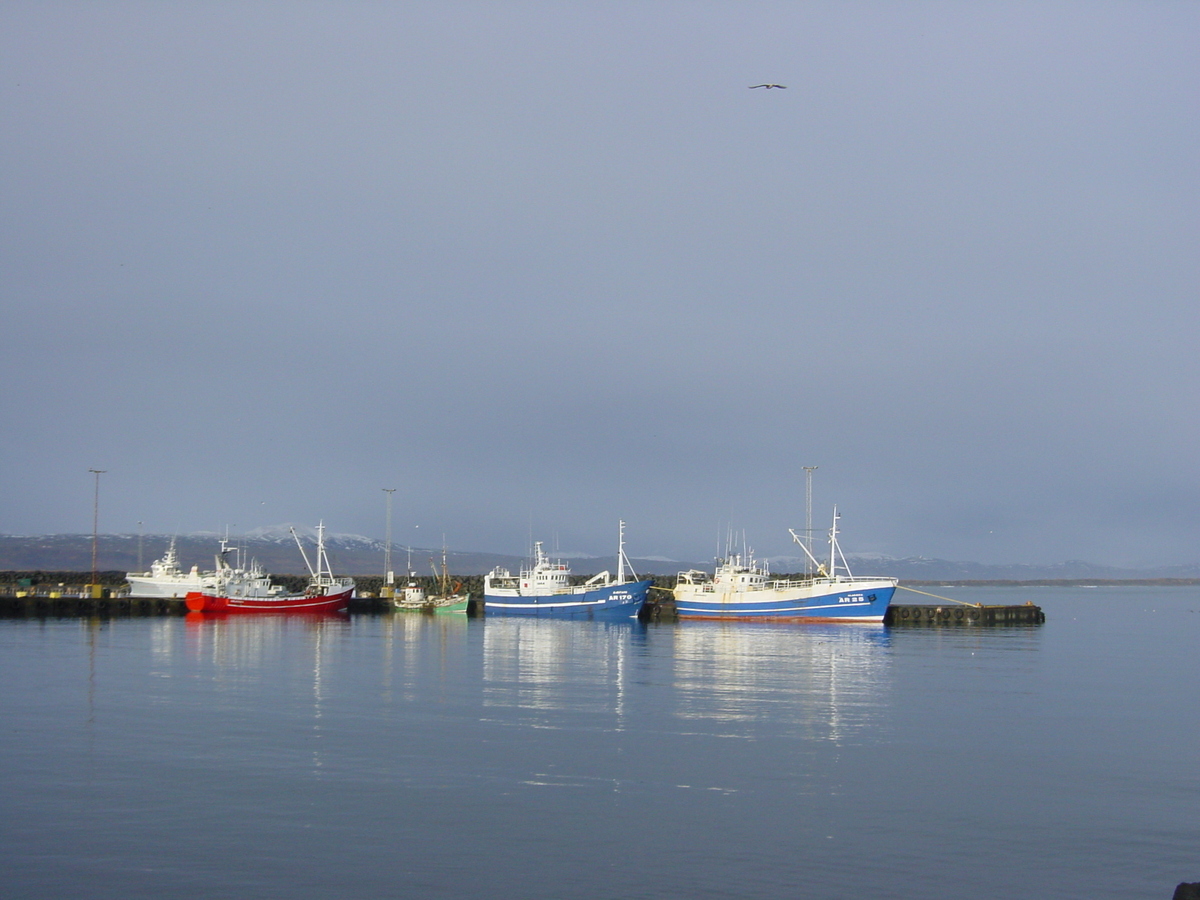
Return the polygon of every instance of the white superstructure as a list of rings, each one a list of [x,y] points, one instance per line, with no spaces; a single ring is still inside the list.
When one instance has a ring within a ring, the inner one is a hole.
[[[230,564],[227,557],[233,550],[227,538],[221,540],[219,552],[215,556],[215,569],[202,572],[195,564],[187,573],[179,567],[175,537],[171,542],[164,557],[154,562],[148,572],[127,574],[131,598],[164,598],[185,599],[188,593],[197,592],[212,594],[232,589],[253,596],[268,596],[279,592],[271,590],[270,579],[255,559],[251,561],[248,568],[243,567],[242,554],[238,550],[236,566]]]
[[[195,565],[186,573],[179,567],[174,536],[164,556],[152,563],[149,571],[140,573],[127,573],[127,580],[130,585],[130,596],[136,598],[184,598],[188,592],[210,589],[218,584],[218,572],[202,572]],[[225,552],[224,541],[221,553]]]

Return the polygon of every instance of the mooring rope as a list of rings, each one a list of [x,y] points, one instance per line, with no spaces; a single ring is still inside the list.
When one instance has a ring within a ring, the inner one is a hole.
[[[897,588],[924,595],[933,598],[976,608],[982,608],[982,603],[972,603],[942,596],[915,589],[901,585],[897,585]]]

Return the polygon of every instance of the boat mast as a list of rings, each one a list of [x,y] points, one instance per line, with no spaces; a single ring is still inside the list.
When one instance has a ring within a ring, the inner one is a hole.
[[[624,549],[624,528],[625,524],[623,520],[619,520],[619,546],[617,566],[617,573],[616,584],[625,584],[624,569],[625,552]]]
[[[328,575],[330,580],[332,580],[332,571],[326,554],[323,536],[324,527],[322,521],[318,526],[318,570],[317,574],[319,579],[324,575]]]
[[[838,517],[837,508],[835,504],[833,515],[833,523],[830,532],[830,562],[829,569],[830,577],[836,579],[837,527]]]
[[[630,576],[628,581],[638,581],[638,576],[626,554],[624,548],[624,529],[625,523],[622,519],[619,524],[619,548],[618,553],[617,584],[625,584],[627,581],[625,572],[627,566]]]

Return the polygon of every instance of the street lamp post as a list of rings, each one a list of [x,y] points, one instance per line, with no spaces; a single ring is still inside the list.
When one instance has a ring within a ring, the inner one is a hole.
[[[92,578],[89,587],[92,598],[99,598],[101,594],[100,587],[98,583],[97,562],[98,534],[98,503],[100,474],[104,474],[106,470],[89,469],[95,476],[93,528],[92,555]]]
[[[392,516],[391,511],[392,497],[396,489],[386,489],[382,489],[387,495],[387,502],[385,556],[385,586],[381,592],[382,596],[391,597],[394,592],[394,575],[391,562],[392,538]]]

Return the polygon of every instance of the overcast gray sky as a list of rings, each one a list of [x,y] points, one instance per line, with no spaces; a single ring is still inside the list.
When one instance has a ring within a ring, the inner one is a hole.
[[[788,553],[787,528],[804,526],[804,465],[814,465],[814,525],[839,504],[846,550],[995,562],[1189,563],[1200,559],[1200,302],[1200,3],[752,3],[748,2],[11,3],[0,5],[0,285],[5,343],[0,533],[91,532],[93,468],[101,469],[101,531],[162,533],[325,521],[333,531],[384,537],[386,488],[392,488],[395,541],[522,554],[532,534],[568,551],[610,553],[622,517],[631,554],[704,560],[732,526],[762,554]]]

